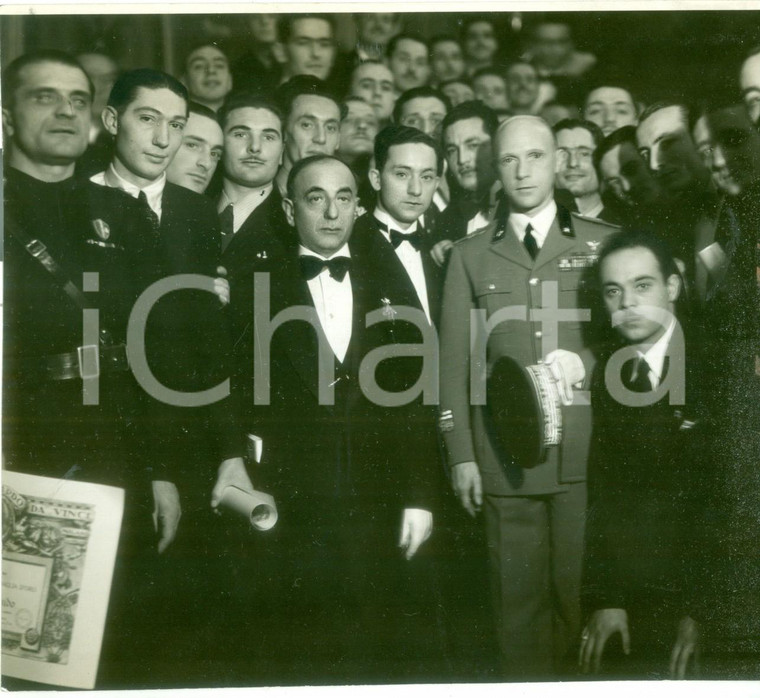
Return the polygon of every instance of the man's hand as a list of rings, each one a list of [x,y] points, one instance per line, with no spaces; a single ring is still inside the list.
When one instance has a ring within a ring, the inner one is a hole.
[[[578,354],[564,350],[560,349],[548,353],[544,360],[545,365],[550,369],[560,388],[560,396],[564,405],[572,405],[573,395],[573,387],[580,387],[586,375],[585,368],[581,359]]]
[[[405,552],[405,556],[408,561],[415,555],[421,544],[427,540],[432,532],[432,527],[433,517],[431,511],[409,508],[404,510],[399,545]]]
[[[630,640],[627,613],[624,609],[602,609],[594,612],[582,634],[579,658],[579,664],[585,674],[591,671],[598,673],[604,648],[609,637],[616,633],[621,633],[623,650],[627,656],[630,652]]]
[[[698,668],[699,650],[699,624],[687,615],[680,620],[678,630],[676,641],[671,654],[670,665],[670,678],[675,679],[684,679],[689,663],[689,661],[693,656],[695,669]]]
[[[252,492],[254,488],[248,475],[244,462],[242,458],[232,458],[224,461],[220,464],[218,471],[217,479],[211,495],[211,507],[216,509],[222,497],[224,490],[227,486],[235,486],[247,492]]]
[[[225,267],[219,266],[216,271],[219,276],[214,279],[214,291],[223,307],[230,303],[230,288],[228,280],[226,279],[227,271]]]
[[[447,254],[453,248],[453,242],[449,240],[442,240],[435,244],[430,251],[431,256],[438,266],[442,266],[445,262]]]
[[[154,503],[153,517],[155,530],[159,533],[158,553],[162,554],[173,541],[176,535],[181,514],[181,508],[178,490],[172,482],[155,480],[152,483]]]
[[[462,505],[469,514],[474,518],[479,511],[482,505],[482,483],[480,473],[476,462],[463,462],[454,466],[453,471],[453,488]]]

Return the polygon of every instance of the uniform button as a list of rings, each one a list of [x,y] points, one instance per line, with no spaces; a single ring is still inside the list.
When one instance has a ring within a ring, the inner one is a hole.
[[[489,284],[488,289],[489,290],[495,290],[495,284]]]
[[[543,364],[543,359],[538,359],[537,362],[539,364]]]
[[[534,333],[534,336],[537,338],[541,338],[542,336],[542,332],[539,330]]]
[[[533,277],[529,279],[529,283],[531,286],[535,286],[539,283],[539,279],[535,277]]]

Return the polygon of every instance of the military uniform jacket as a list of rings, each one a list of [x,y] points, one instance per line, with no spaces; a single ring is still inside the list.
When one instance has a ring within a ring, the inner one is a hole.
[[[589,335],[580,319],[569,319],[552,325],[531,314],[550,305],[542,282],[554,282],[559,311],[589,307],[587,277],[596,260],[601,241],[616,228],[595,219],[585,218],[559,207],[557,215],[536,259],[532,259],[510,226],[502,221],[494,221],[482,231],[456,243],[450,256],[444,290],[441,336],[441,426],[450,466],[471,460],[479,464],[485,493],[496,495],[532,495],[557,493],[569,483],[584,481],[591,429],[591,414],[588,397],[575,391],[575,404],[563,409],[563,438],[558,446],[550,447],[545,461],[531,469],[524,469],[513,464],[510,456],[498,445],[486,412],[484,394],[471,396],[470,376],[472,368],[484,387],[485,374],[501,356],[510,356],[525,366],[538,363],[552,347],[578,353],[584,362],[588,382],[593,362]],[[510,319],[495,325],[487,338],[484,361],[471,351],[471,310],[481,311],[486,319],[508,307],[521,319]]]

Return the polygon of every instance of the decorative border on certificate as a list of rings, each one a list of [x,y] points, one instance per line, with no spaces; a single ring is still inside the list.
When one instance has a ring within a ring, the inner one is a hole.
[[[32,681],[76,688],[93,688],[95,684],[124,505],[124,490],[108,486],[3,471],[2,499],[3,547],[2,582],[2,654],[3,674]]]

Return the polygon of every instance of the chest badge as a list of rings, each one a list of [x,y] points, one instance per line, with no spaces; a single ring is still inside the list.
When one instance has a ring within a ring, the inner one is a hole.
[[[101,219],[94,219],[92,222],[93,229],[99,238],[104,241],[109,239],[110,235],[110,228],[106,222]]]
[[[598,241],[586,241],[586,243],[590,249],[592,253],[596,254],[602,242]]]

